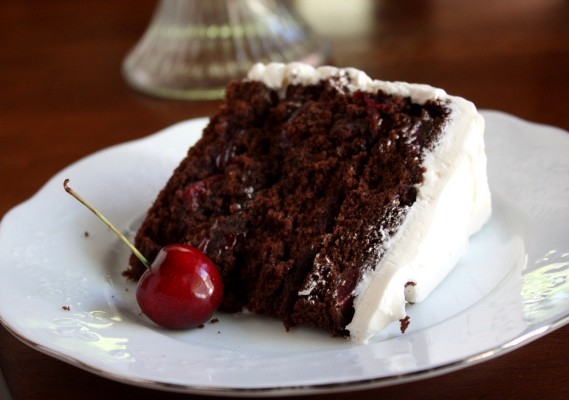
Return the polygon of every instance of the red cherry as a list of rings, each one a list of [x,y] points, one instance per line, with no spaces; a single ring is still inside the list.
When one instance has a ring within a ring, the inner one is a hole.
[[[96,215],[122,240],[147,268],[138,283],[136,294],[137,301],[142,310],[151,320],[168,329],[185,329],[199,326],[209,319],[222,302],[224,289],[220,272],[213,262],[201,251],[191,246],[179,244],[169,245],[160,250],[154,262],[150,265],[148,261],[124,235],[97,209],[68,186],[69,178],[63,182],[64,190],[84,205]],[[196,202],[201,192],[196,190]]]
[[[137,287],[136,296],[138,303],[145,315],[159,325],[168,329],[184,329],[196,327],[208,321],[221,303],[223,298],[223,285],[221,275],[215,264],[202,252],[191,246],[179,244],[174,244],[163,247],[154,261],[141,277]]]

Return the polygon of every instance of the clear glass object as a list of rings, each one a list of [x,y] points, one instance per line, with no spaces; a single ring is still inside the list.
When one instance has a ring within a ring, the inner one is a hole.
[[[231,79],[244,77],[249,68],[256,62],[282,62],[301,61],[313,65],[323,64],[328,56],[328,48],[325,42],[312,32],[296,11],[290,0],[161,0],[147,30],[139,42],[127,56],[123,64],[123,72],[130,85],[143,92],[160,97],[184,99],[213,99],[222,97],[224,88]]]

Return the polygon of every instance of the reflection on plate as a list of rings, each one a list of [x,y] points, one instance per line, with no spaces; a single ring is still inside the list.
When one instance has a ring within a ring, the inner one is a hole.
[[[524,344],[568,322],[569,318],[569,163],[569,134],[558,129],[529,123],[503,113],[486,111],[489,176],[495,210],[489,224],[472,239],[469,251],[446,280],[423,303],[408,307],[412,323],[407,333],[401,336],[395,324],[367,345],[357,345],[314,330],[299,328],[287,333],[279,322],[250,315],[217,315],[219,321],[188,332],[171,332],[155,327],[141,315],[133,296],[135,287],[120,275],[127,262],[128,252],[100,221],[62,191],[63,178],[70,178],[75,188],[107,214],[120,227],[130,234],[186,150],[198,137],[206,119],[190,120],[147,138],[107,149],[70,166],[47,183],[36,196],[5,215],[0,231],[0,317],[3,324],[20,339],[41,351],[102,376],[131,384],[186,392],[216,394],[281,395],[376,387],[439,374],[490,358]]]

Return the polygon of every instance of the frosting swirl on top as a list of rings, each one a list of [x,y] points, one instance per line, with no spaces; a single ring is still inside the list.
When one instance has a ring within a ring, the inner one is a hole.
[[[422,104],[429,100],[438,100],[448,97],[447,93],[442,89],[423,84],[412,84],[405,82],[391,82],[371,79],[366,73],[355,68],[340,68],[329,66],[313,67],[304,63],[294,62],[287,64],[280,63],[256,64],[248,72],[248,79],[261,82],[271,89],[279,91],[290,85],[312,85],[324,80],[331,80],[339,90],[347,90],[351,92],[360,91],[375,93],[380,90],[388,94],[394,94],[409,98],[416,103]]]

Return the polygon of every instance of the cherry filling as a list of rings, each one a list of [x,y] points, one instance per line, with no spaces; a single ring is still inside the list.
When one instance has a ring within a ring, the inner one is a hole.
[[[235,132],[231,138],[228,142],[226,146],[220,153],[215,156],[215,164],[218,169],[222,169],[227,166],[227,165],[232,158],[234,158],[238,151],[238,143],[241,137],[244,135],[245,131],[240,129],[239,131]]]
[[[223,175],[214,175],[199,181],[194,182],[189,185],[185,188],[183,193],[183,197],[187,205],[189,211],[195,211],[199,209],[204,200],[208,197],[208,193],[211,187],[214,183],[223,180]]]
[[[392,113],[396,111],[397,107],[391,100],[386,98],[379,100],[373,97],[373,95],[369,93],[361,91],[356,91],[353,96],[355,103],[365,103],[367,112],[370,122],[371,127],[374,129],[378,128],[382,121],[382,115],[387,115]]]
[[[336,308],[341,314],[344,319],[350,319],[353,305],[355,287],[359,278],[359,271],[356,269],[350,269],[342,272],[337,279],[336,298]]]
[[[219,257],[225,255],[226,258],[232,254],[236,245],[244,240],[247,234],[247,229],[245,224],[237,218],[233,218],[229,217],[216,220],[209,230],[208,236],[202,239],[198,246],[199,249],[214,257]]]

